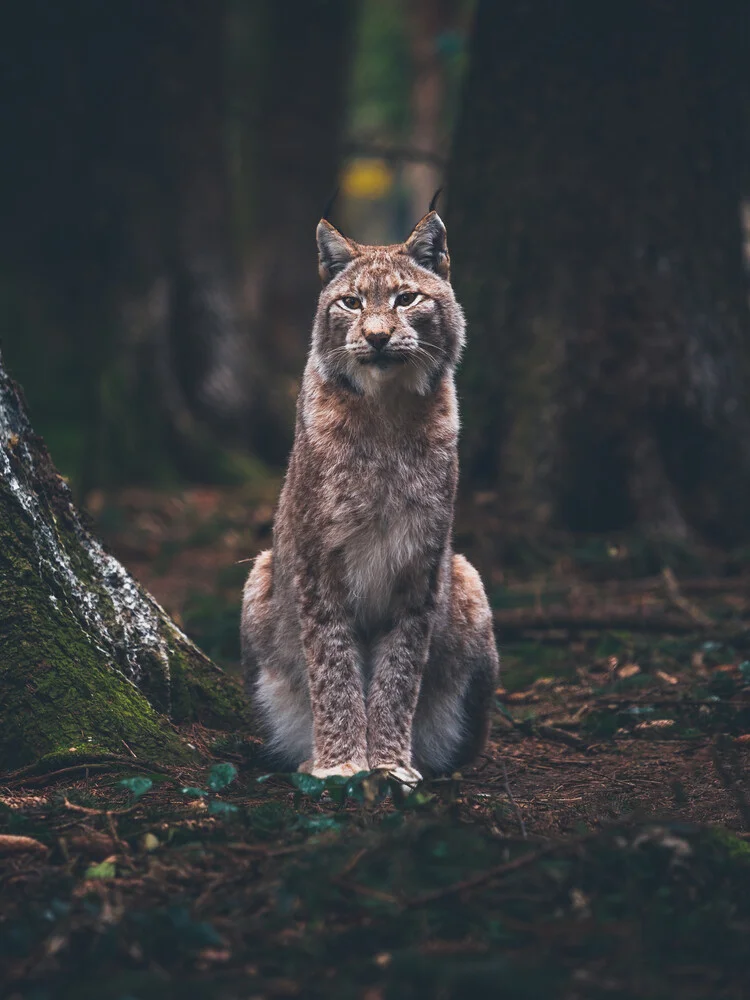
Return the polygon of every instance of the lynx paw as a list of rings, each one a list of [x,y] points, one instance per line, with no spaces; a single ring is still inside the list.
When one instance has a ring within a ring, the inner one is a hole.
[[[386,763],[377,764],[375,770],[384,771],[401,784],[404,789],[413,789],[423,780],[423,776],[414,767],[401,765],[396,763]]]
[[[337,765],[325,766],[311,766],[308,773],[315,777],[323,779],[332,776],[351,777],[362,771],[368,771],[369,768],[366,761],[360,761],[350,760]],[[301,770],[306,765],[312,762],[306,762],[298,768]]]

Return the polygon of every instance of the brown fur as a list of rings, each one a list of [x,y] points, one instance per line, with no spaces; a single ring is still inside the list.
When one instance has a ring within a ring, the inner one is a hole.
[[[464,319],[449,282],[449,260],[442,221],[431,211],[404,245],[371,248],[350,242],[325,221],[318,228],[322,289],[313,331],[313,343],[300,394],[294,445],[275,520],[273,549],[257,558],[245,589],[242,625],[243,658],[247,687],[255,701],[271,749],[283,766],[298,766],[311,756],[313,774],[342,773],[377,767],[441,771],[471,760],[484,746],[498,663],[489,608],[478,573],[450,548],[457,471],[458,416],[453,374],[464,340]]]

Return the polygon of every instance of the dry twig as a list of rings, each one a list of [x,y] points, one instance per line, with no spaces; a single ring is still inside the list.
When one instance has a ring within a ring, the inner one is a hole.
[[[662,576],[668,597],[672,604],[691,618],[695,623],[704,627],[713,627],[715,624],[711,618],[682,594],[674,573],[670,567],[663,567]]]
[[[512,793],[509,782],[507,770],[504,759],[500,759],[503,775],[503,787],[514,811],[524,840],[528,839],[526,827],[519,808]]]

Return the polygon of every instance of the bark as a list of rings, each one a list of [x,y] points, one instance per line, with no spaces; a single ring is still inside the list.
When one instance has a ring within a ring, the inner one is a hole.
[[[449,234],[458,294],[468,311],[470,344],[463,376],[465,403],[464,471],[467,480],[498,490],[504,511],[534,524],[593,530],[632,528],[680,539],[699,536],[726,544],[748,538],[745,498],[750,487],[750,425],[746,387],[750,353],[746,284],[741,252],[740,203],[747,190],[747,118],[750,71],[747,5],[733,0],[718,11],[700,0],[640,0],[617,8],[591,0],[479,2],[472,47],[471,66],[450,174]]]
[[[438,47],[439,36],[456,20],[456,4],[451,0],[414,0],[409,9],[409,30],[413,76],[410,95],[411,115],[411,144],[416,151],[438,157],[444,148],[446,81],[444,62]],[[433,162],[422,161],[405,165],[405,174],[410,191],[410,215],[416,221],[425,214],[433,196],[442,183],[442,170]]]
[[[111,753],[167,762],[191,757],[169,722],[199,721],[215,727],[234,728],[245,724],[245,702],[239,690],[174,624],[167,615],[91,534],[74,506],[66,482],[56,473],[43,442],[31,429],[19,391],[7,375],[0,359],[0,670],[0,772],[38,761],[72,763]]]
[[[126,210],[122,218],[122,250],[114,271],[114,326],[121,331],[120,350],[113,358],[113,366],[127,372],[129,401],[150,396],[159,411],[167,449],[173,453],[180,473],[199,479],[224,478],[229,448],[257,444],[253,431],[266,409],[263,361],[242,308],[227,145],[228,96],[226,92],[227,3],[167,0],[157,5],[135,5],[128,20],[134,61],[142,68],[140,74],[122,73],[115,81],[120,129],[109,158],[115,179],[106,195],[111,205],[124,195]],[[142,445],[152,414],[146,414],[137,445]]]
[[[29,344],[7,342],[5,354],[22,376],[43,426],[51,428],[67,420],[66,438],[87,441],[67,466],[82,489],[108,482],[174,479],[175,475],[204,481],[244,476],[253,471],[245,457],[265,416],[267,374],[243,308],[227,144],[226,2],[194,0],[103,5],[90,0],[73,0],[62,6],[49,0],[30,0],[9,22],[0,42],[0,70],[7,97],[0,107],[0,124],[14,139],[14,155],[0,163],[2,296],[29,318]],[[52,355],[78,391],[62,393],[53,370],[43,379],[38,358]]]
[[[247,164],[244,181],[252,187],[250,238],[245,261],[245,288],[251,315],[251,330],[275,376],[269,407],[272,419],[263,427],[263,457],[279,462],[285,460],[292,438],[296,392],[309,345],[310,332],[319,286],[314,237],[316,224],[335,189],[345,117],[345,98],[352,44],[352,32],[358,4],[345,0],[291,0],[262,4],[260,12],[247,9],[236,11],[235,30],[240,31],[245,17],[245,31],[253,36],[253,78],[244,75],[245,87],[254,91],[254,99],[245,106],[242,126]]]
[[[31,0],[11,18],[0,40],[0,70],[7,94],[0,108],[5,134],[14,135],[14,155],[0,162],[1,273],[29,316],[34,349],[9,343],[5,349],[47,428],[59,423],[62,400],[42,390],[35,356],[64,341],[57,355],[81,383],[67,438],[87,437],[74,478],[82,488],[109,482],[164,479],[225,480],[264,471],[247,454],[283,461],[292,435],[295,382],[303,365],[318,286],[313,229],[336,183],[351,29],[357,5],[343,0],[244,3],[240,0],[169,0],[109,5],[87,0]],[[38,315],[40,298],[55,321]],[[44,384],[58,394],[52,372]]]

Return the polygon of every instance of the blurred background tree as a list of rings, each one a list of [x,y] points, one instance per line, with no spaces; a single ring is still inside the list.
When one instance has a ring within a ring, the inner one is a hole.
[[[616,7],[591,0],[506,0],[502,4],[480,0],[471,47],[471,68],[454,145],[448,222],[458,293],[470,320],[471,345],[461,380],[465,397],[464,476],[495,491],[502,512],[538,528],[555,524],[583,532],[630,529],[682,541],[702,538],[726,544],[748,539],[746,499],[750,492],[750,426],[747,389],[750,348],[746,273],[742,248],[741,210],[748,188],[749,13],[746,3],[728,0],[719,9],[701,0],[638,0]]]
[[[0,166],[0,303],[4,321],[0,339],[9,370],[26,388],[34,423],[80,496],[102,485],[251,482],[283,467],[317,291],[313,228],[329,195],[340,186],[333,220],[365,243],[403,239],[448,174],[445,204],[457,289],[469,315],[470,345],[462,375],[465,492],[481,490],[504,516],[538,529],[629,530],[733,544],[744,539],[750,459],[747,406],[748,315],[740,213],[747,193],[748,15],[740,0],[727,0],[719,14],[702,0],[636,0],[625,11],[588,0],[559,5],[549,0],[286,0],[132,0],[103,5],[90,0],[29,0],[7,17],[0,43],[4,98],[0,113],[8,153]]]
[[[135,0],[104,7],[92,0],[74,0],[65,6],[34,0],[15,13],[0,42],[4,86],[3,133],[14,138],[14,155],[2,160],[2,298],[8,332],[2,338],[8,365],[25,386],[36,422],[62,466],[82,491],[101,483],[235,480],[259,474],[257,459],[282,462],[289,442],[294,392],[289,380],[303,362],[317,282],[313,234],[323,204],[336,183],[355,5],[340,0],[270,3]]]

